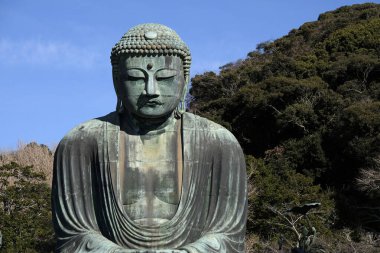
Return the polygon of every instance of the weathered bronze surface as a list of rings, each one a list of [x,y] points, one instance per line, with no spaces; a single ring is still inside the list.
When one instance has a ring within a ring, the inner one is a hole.
[[[191,58],[189,49],[174,31],[165,26],[156,24],[143,24],[133,28],[125,34],[111,51],[114,85],[118,99],[116,111],[105,116],[83,123],[69,132],[60,143],[55,154],[52,200],[53,204],[53,220],[58,241],[57,252],[198,252],[202,253],[217,252],[244,252],[244,238],[247,209],[245,163],[242,151],[234,136],[223,127],[204,118],[184,112],[184,100],[188,81]]]

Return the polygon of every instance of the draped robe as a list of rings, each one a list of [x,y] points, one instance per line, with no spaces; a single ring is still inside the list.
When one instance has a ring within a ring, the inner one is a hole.
[[[225,252],[229,253],[244,252],[244,240],[247,206],[247,197],[245,163],[241,148],[234,136],[223,127],[204,118],[188,113],[182,114],[182,134],[183,174],[182,191],[179,206],[174,216],[168,221],[158,226],[144,226],[132,221],[124,211],[117,195],[119,168],[119,136],[120,126],[118,113],[114,112],[103,117],[91,120],[76,127],[65,136],[58,146],[55,154],[52,195],[53,211],[53,221],[57,239],[56,252],[121,252],[125,249],[181,249],[190,252],[208,253],[213,252]]]

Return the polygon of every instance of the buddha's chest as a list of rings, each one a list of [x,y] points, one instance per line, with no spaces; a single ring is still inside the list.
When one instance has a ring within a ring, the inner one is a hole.
[[[178,170],[178,162],[176,134],[174,131],[160,135],[139,137],[133,136],[127,136],[124,153],[125,158],[120,171],[121,200],[124,210],[130,218],[136,221],[143,220],[144,222],[148,219],[153,223],[157,223],[168,220],[173,217],[178,207],[181,191],[181,174]]]

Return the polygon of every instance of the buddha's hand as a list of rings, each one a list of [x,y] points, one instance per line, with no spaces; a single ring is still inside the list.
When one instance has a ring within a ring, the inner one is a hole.
[[[161,250],[141,250],[137,252],[139,253],[189,253],[185,250],[173,249],[163,249]]]
[[[185,250],[173,249],[166,249],[164,250],[157,250],[151,252],[153,253],[189,253]]]
[[[189,252],[185,250],[173,249],[166,249],[158,250],[142,249],[138,250],[134,249],[121,249],[123,250],[118,250],[114,252],[117,253],[187,253]]]

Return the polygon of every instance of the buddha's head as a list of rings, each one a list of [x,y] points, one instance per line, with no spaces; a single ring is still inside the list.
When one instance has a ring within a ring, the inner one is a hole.
[[[113,80],[118,99],[117,110],[120,112],[127,109],[132,115],[141,118],[152,119],[164,117],[172,114],[175,110],[179,113],[183,112],[185,108],[185,99],[191,61],[190,51],[186,45],[176,33],[175,31],[163,25],[157,24],[141,24],[130,29],[113,48],[111,54],[111,60],[113,72]]]

